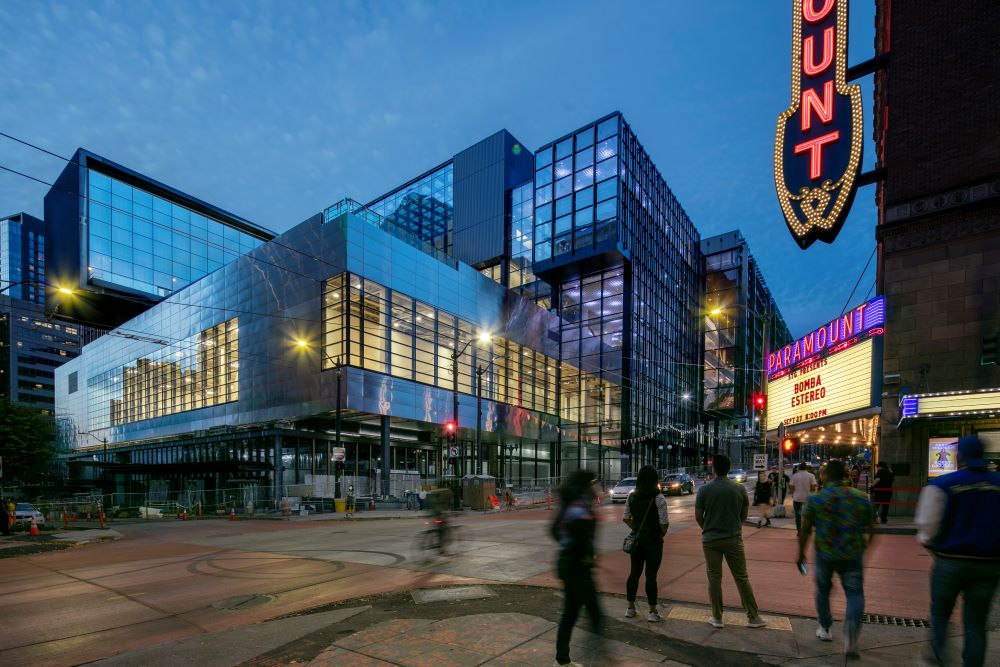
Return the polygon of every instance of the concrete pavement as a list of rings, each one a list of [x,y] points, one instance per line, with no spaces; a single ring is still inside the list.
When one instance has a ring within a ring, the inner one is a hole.
[[[449,586],[523,584],[538,597],[558,595],[558,582],[551,574],[554,547],[545,530],[553,513],[538,509],[458,517],[460,539],[454,557],[427,561],[414,544],[424,519],[343,521],[334,515],[295,517],[290,521],[174,521],[113,524],[124,538],[111,544],[91,544],[63,552],[0,560],[0,610],[7,632],[0,634],[0,664],[70,665],[143,650],[162,642],[205,641],[209,636],[230,637],[218,640],[250,645],[241,635],[224,633],[259,628],[277,619],[345,605],[355,607],[411,589]],[[744,532],[751,576],[762,611],[791,618],[790,625],[808,641],[813,611],[811,578],[801,577],[794,568],[795,533],[789,530],[748,528]],[[921,620],[928,614],[927,575],[931,561],[910,536],[888,535],[876,538],[866,570],[868,612]],[[671,524],[659,579],[660,595],[675,606],[703,609],[708,597],[699,532],[693,521],[693,497],[669,498]],[[629,561],[619,548],[626,529],[620,520],[622,505],[600,508],[598,585],[607,595],[622,595]],[[723,650],[761,650],[743,628],[727,628],[723,635],[699,638],[699,632],[712,630],[704,622],[672,617],[662,627],[675,627],[678,639],[696,638],[706,646],[717,640]],[[445,605],[459,615],[506,612],[538,616],[545,605],[534,601],[512,601],[508,609],[502,594],[488,606],[459,613],[465,607]],[[392,618],[425,618],[431,604],[416,610],[397,608]],[[316,648],[310,660],[332,645],[306,637],[295,641]],[[361,623],[368,612],[326,625],[340,633],[346,623]],[[796,649],[796,654],[767,653],[783,660],[817,658]],[[728,575],[724,580],[724,595],[731,604],[738,600]],[[834,592],[834,616],[843,614],[843,594]],[[557,619],[557,603],[540,618]],[[864,626],[874,639],[882,630]],[[697,652],[685,664],[700,664]],[[913,629],[916,642],[926,631]]]

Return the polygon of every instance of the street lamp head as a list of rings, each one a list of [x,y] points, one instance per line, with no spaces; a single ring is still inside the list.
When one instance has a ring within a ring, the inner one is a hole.
[[[718,307],[717,307],[710,312],[711,315],[716,316],[722,313],[723,309],[724,308]]]
[[[66,287],[59,287],[58,286],[57,291],[64,295],[71,296],[75,294],[74,290],[70,288]]]
[[[683,400],[686,401],[690,400],[691,396],[691,394],[689,393],[684,393],[682,396]]]
[[[296,339],[296,345],[300,348],[307,348],[309,345],[307,341],[303,339]]]
[[[486,331],[480,331],[478,338],[481,343],[491,343],[491,336],[490,332]]]

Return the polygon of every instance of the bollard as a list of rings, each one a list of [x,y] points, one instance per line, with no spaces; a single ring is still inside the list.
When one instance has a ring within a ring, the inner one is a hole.
[[[69,517],[67,512],[64,507],[64,509],[62,513],[62,515],[64,526],[64,528],[69,528]]]
[[[552,498],[551,493],[551,488],[548,488],[547,491],[546,501],[547,505],[547,510],[551,510],[551,502]]]
[[[74,511],[71,516],[71,521],[74,522],[77,520],[76,512]]]
[[[88,522],[92,521],[92,517],[90,512],[88,510],[87,515],[87,519],[86,517],[87,522]]]
[[[203,514],[202,505],[199,501],[196,506],[196,515],[198,519],[202,518]]]
[[[101,530],[106,528],[106,518],[102,508],[98,512],[98,517]]]

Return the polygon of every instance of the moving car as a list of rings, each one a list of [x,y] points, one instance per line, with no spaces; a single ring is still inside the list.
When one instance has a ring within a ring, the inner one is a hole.
[[[694,494],[694,481],[690,475],[686,474],[670,474],[665,476],[660,485],[663,494],[675,494],[680,495],[684,493]]]
[[[747,478],[747,474],[745,470],[741,469],[737,469],[729,472],[728,474],[728,478],[733,481],[738,483],[742,483],[746,482]]]
[[[36,507],[29,503],[16,503],[15,508],[15,513],[16,521],[20,523],[30,524],[31,518],[34,517],[37,525],[42,525],[44,522],[44,514],[37,509]]]
[[[621,502],[626,502],[630,494],[635,491],[637,479],[636,477],[630,477],[621,480],[611,491],[611,499],[612,503]]]

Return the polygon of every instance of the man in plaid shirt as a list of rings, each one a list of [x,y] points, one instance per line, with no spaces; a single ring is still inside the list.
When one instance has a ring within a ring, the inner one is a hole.
[[[821,473],[824,489],[809,498],[803,512],[799,543],[798,565],[805,562],[805,551],[814,528],[816,532],[815,545],[815,563],[816,603],[819,626],[815,634],[821,641],[832,641],[831,628],[833,620],[830,609],[830,593],[834,572],[839,574],[847,602],[845,618],[845,656],[851,659],[859,659],[858,640],[864,607],[863,580],[863,554],[870,544],[874,527],[870,502],[865,494],[851,487],[845,476],[845,467],[841,461],[830,461]]]

